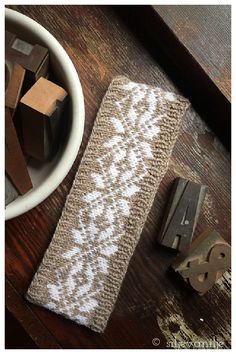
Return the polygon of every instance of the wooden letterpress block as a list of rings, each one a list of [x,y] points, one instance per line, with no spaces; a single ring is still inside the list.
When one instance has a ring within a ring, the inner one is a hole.
[[[15,34],[8,31],[5,31],[5,51],[6,51],[8,47],[12,45],[12,44],[16,38],[16,35]]]
[[[28,83],[27,88],[28,89],[42,76],[46,78],[48,74],[49,60],[49,56],[48,49],[40,45],[36,44],[34,45],[22,40],[15,35],[6,31],[5,44],[5,54],[8,61],[14,62],[20,64],[26,71],[26,83]]]
[[[11,63],[6,63],[7,68],[9,77],[6,89],[5,96],[5,106],[9,108],[10,110],[11,115],[13,116],[16,110],[19,101],[21,97],[23,83],[25,75],[25,69],[21,66],[19,64],[15,63],[11,65]]]
[[[24,147],[25,152],[30,156],[41,161],[44,161],[53,156],[57,148],[58,142],[60,123],[67,95],[66,91],[62,88],[54,83],[46,79],[41,77],[22,98],[20,102],[20,106],[22,122],[22,128]]]
[[[212,231],[207,230],[193,241],[192,245],[181,253],[176,259],[172,265],[172,268],[181,275],[188,284],[201,295],[202,295],[212,287],[215,283],[230,266],[231,260],[231,246],[221,237],[219,233],[214,230]]]
[[[8,176],[15,187],[20,194],[24,194],[29,191],[32,187],[31,179],[28,172],[26,163],[20,146],[19,142],[12,119],[9,109],[5,107],[5,169]]]
[[[10,67],[8,63],[8,66],[6,62],[5,65],[5,93],[9,84],[11,73],[12,69],[11,65]]]
[[[7,206],[9,204],[18,197],[18,193],[17,191],[6,174],[5,175],[5,206]]]
[[[199,215],[205,196],[207,188],[206,186],[198,184],[182,178],[177,178],[174,183],[172,192],[160,232],[158,238],[158,242],[162,245],[181,251],[191,244],[192,238],[197,222]]]

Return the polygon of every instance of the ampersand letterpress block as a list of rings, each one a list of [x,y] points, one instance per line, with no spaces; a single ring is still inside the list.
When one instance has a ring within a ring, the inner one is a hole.
[[[158,237],[158,242],[162,245],[181,251],[191,244],[192,239],[199,215],[205,196],[207,188],[206,186],[181,178],[177,178],[174,183],[172,193],[167,208],[161,230]]]
[[[22,152],[21,148],[15,129],[9,109],[5,107],[5,169],[8,176],[14,186],[20,194],[24,194],[29,191],[32,187],[31,180],[27,168],[26,162]]]
[[[5,106],[9,108],[11,115],[13,116],[16,110],[19,101],[21,97],[22,89],[23,84],[25,75],[25,70],[23,67],[16,63],[6,62],[6,73],[7,73],[6,77],[7,83],[6,81],[5,102]]]
[[[201,295],[208,291],[230,266],[231,262],[231,246],[221,237],[219,233],[214,230],[212,231],[207,230],[194,240],[191,246],[182,252],[176,259],[172,265],[172,268],[181,275],[186,282]]]
[[[22,123],[22,127],[24,150],[28,155],[40,161],[44,161],[52,157],[56,150],[58,145],[58,141],[59,137],[61,120],[66,99],[67,93],[64,89],[52,82],[46,79],[41,77],[22,98],[20,101],[20,107]]]
[[[5,52],[6,60],[11,62],[20,64],[26,71],[26,86],[28,90],[41,76],[47,77],[48,73],[49,61],[49,56],[48,49],[40,45],[36,44],[31,44],[19,38],[14,34],[6,31],[5,40]]]

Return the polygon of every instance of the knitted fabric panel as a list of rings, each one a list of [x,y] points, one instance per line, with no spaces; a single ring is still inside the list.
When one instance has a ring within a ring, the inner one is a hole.
[[[166,172],[170,155],[177,137],[181,120],[189,104],[187,100],[180,96],[170,92],[166,92],[159,88],[133,82],[125,77],[118,76],[112,82],[101,104],[92,133],[52,240],[45,254],[42,262],[26,294],[27,300],[42,306],[99,332],[103,332],[112,311],[130,260],[140,235],[160,182]]]

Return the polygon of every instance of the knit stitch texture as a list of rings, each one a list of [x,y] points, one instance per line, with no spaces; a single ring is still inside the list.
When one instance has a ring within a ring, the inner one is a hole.
[[[170,92],[166,92],[159,88],[133,82],[125,77],[118,76],[112,82],[101,104],[92,133],[52,240],[40,266],[29,288],[26,296],[28,300],[42,306],[99,332],[103,332],[112,311],[130,260],[140,235],[160,182],[166,172],[170,155],[177,137],[181,120],[189,104],[187,100],[180,96]]]

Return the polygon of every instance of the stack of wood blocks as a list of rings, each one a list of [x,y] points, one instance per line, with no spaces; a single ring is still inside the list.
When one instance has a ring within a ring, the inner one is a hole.
[[[192,241],[193,236],[204,199],[207,191],[207,187],[190,181],[183,178],[177,178],[174,183],[172,191],[158,238],[158,242],[163,246],[173,249],[180,253],[171,266],[174,271],[182,277],[184,281],[188,284],[201,296],[208,291],[230,266],[231,262],[231,246],[223,239],[219,233],[214,230],[207,230],[197,237]]]
[[[31,190],[33,186],[27,166],[27,160],[31,158],[44,162],[51,159],[57,151],[59,145],[60,133],[60,128],[67,95],[67,93],[64,89],[48,79],[50,77],[49,62],[49,53],[48,49],[38,44],[31,44],[19,38],[14,34],[6,31],[5,38],[5,149],[5,205],[11,203],[19,194],[23,195]]]

